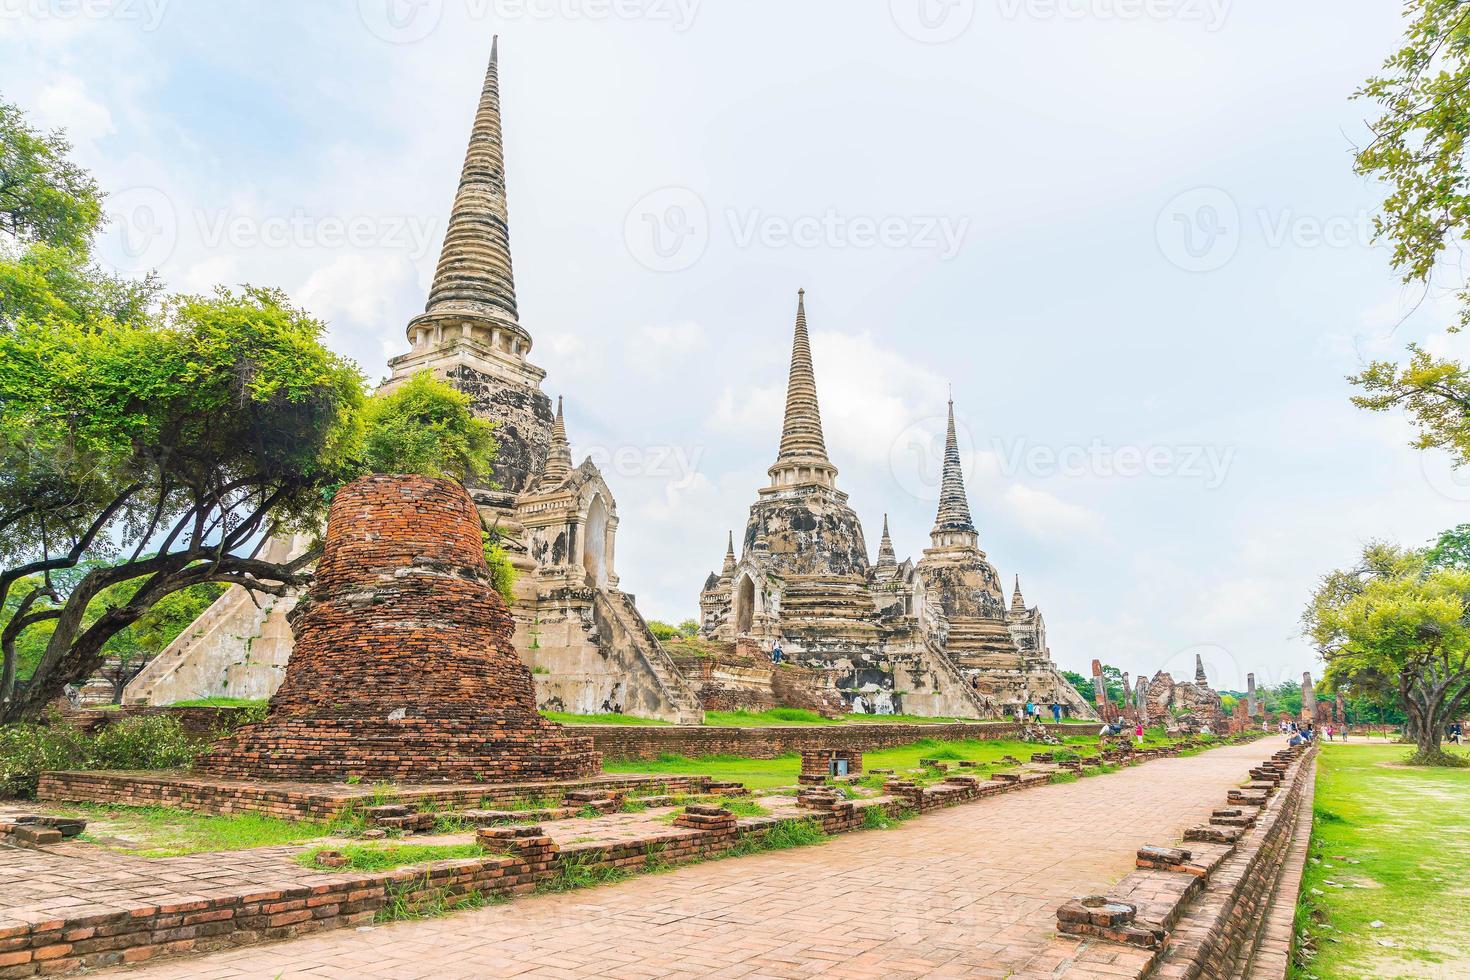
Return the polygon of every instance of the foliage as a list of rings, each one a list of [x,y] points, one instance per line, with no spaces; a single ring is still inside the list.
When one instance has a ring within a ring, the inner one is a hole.
[[[207,745],[185,735],[177,718],[165,715],[124,719],[105,726],[93,736],[64,725],[0,724],[0,794],[25,798],[33,797],[41,773],[50,770],[114,769],[137,770],[180,768],[191,764]]]
[[[473,415],[471,397],[423,370],[390,391],[369,398],[363,412],[364,427],[363,458],[371,472],[421,475],[487,483],[497,450],[492,424]]]
[[[1423,553],[1370,543],[1356,568],[1331,572],[1323,578],[1303,616],[1303,626],[1326,661],[1329,681],[1348,685],[1374,678],[1392,678],[1409,716],[1409,726],[1417,741],[1416,764],[1449,764],[1440,745],[1448,722],[1458,717],[1470,694],[1470,570],[1428,566]]]
[[[1425,555],[1426,563],[1432,568],[1450,567],[1470,570],[1470,524],[1461,524],[1440,534],[1434,544],[1430,546]]]
[[[1470,129],[1470,102],[1465,98],[1470,79],[1470,7],[1462,0],[1407,0],[1404,11],[1408,22],[1401,47],[1387,59],[1381,72],[1367,80],[1355,97],[1375,103],[1380,115],[1370,123],[1374,139],[1355,156],[1357,173],[1383,181],[1390,191],[1375,222],[1375,237],[1392,245],[1392,264],[1406,283],[1418,282],[1428,289],[1442,253],[1451,245],[1457,250],[1470,229],[1470,172],[1466,166],[1466,136]],[[1402,408],[1419,427],[1418,447],[1446,449],[1460,465],[1470,459],[1470,378],[1457,362],[1436,358],[1414,344],[1406,367],[1378,360],[1350,380],[1364,390],[1353,402],[1375,412]],[[1461,308],[1455,331],[1470,322],[1470,287],[1460,285],[1457,295]]]
[[[63,133],[42,133],[28,125],[20,108],[0,101],[0,231],[23,243],[41,243],[64,249],[84,249],[102,221],[102,196],[95,182],[86,171],[69,160],[70,145]]]
[[[568,852],[564,851],[560,856],[555,876],[538,884],[537,891],[555,893],[612,883],[624,880],[630,876],[630,872],[623,867],[603,865],[599,861],[598,853],[594,851]]]
[[[670,640],[678,635],[678,630],[673,626],[659,620],[648,620],[648,626],[651,633],[661,642]]]
[[[501,542],[498,532],[482,530],[482,536],[484,555],[491,572],[493,587],[509,605],[514,599],[514,586],[517,574],[509,554]]]

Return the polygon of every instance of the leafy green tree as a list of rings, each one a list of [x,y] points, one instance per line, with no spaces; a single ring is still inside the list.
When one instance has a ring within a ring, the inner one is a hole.
[[[679,624],[677,628],[679,635],[685,638],[693,638],[699,633],[700,625],[697,620],[691,618],[683,621]]]
[[[1074,671],[1062,670],[1062,675],[1084,700],[1091,704],[1095,702],[1095,686],[1092,679]]]
[[[482,484],[488,476],[497,451],[492,424],[473,415],[470,396],[423,370],[392,390],[369,399],[362,416],[365,429],[364,458],[369,468],[378,473],[411,473],[439,477],[450,476],[463,481],[479,477]]]
[[[1452,568],[1432,568],[1421,553],[1375,543],[1367,547],[1358,567],[1325,575],[1303,617],[1303,625],[1327,663],[1327,679],[1334,684],[1351,684],[1373,676],[1394,677],[1400,699],[1406,708],[1417,749],[1410,762],[1425,765],[1458,765],[1464,761],[1443,752],[1441,744],[1447,723],[1457,717],[1470,697],[1470,571]]]
[[[85,250],[102,218],[102,196],[92,176],[69,160],[70,145],[63,133],[43,133],[29,126],[20,108],[0,100],[0,231],[23,243],[42,243],[63,248]]]
[[[648,626],[651,633],[661,642],[666,642],[672,640],[680,634],[674,626],[659,620],[648,620]]]

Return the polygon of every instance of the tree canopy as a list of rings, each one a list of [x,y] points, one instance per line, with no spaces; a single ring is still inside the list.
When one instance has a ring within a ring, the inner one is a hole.
[[[1440,749],[1446,725],[1457,716],[1470,698],[1470,570],[1430,565],[1424,552],[1373,543],[1366,548],[1358,566],[1325,575],[1303,616],[1304,627],[1326,662],[1328,681],[1367,690],[1386,682],[1395,684],[1418,745],[1414,761],[1423,764],[1449,764],[1456,759]]]

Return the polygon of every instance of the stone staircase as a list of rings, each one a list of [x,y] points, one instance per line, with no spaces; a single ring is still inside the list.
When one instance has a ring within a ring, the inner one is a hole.
[[[685,679],[649,628],[630,595],[617,590],[598,590],[596,600],[606,618],[617,625],[628,637],[662,693],[675,711],[681,724],[700,724],[703,720],[703,708],[693,688]]]

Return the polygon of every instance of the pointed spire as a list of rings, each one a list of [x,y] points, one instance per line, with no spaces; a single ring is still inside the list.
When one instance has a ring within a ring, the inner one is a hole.
[[[552,440],[539,489],[548,490],[560,486],[570,476],[572,460],[564,422],[562,398],[558,396],[556,414],[552,432]]]
[[[948,544],[967,544],[973,547],[976,543],[976,533],[969,510],[958,447],[953,402],[950,398],[939,505],[935,523],[930,535],[936,547]]]
[[[722,570],[721,577],[727,579],[733,576],[733,573],[736,566],[736,562],[733,544],[733,531],[730,531],[728,536],[727,549]]]
[[[530,337],[519,324],[510,250],[498,74],[498,35],[492,43],[492,50],[438,264],[425,311],[410,324],[409,335],[412,340],[416,326],[430,325],[429,320],[488,321],[487,325],[505,328],[520,338],[517,353],[522,356],[530,349]]]
[[[1199,685],[1207,685],[1208,681],[1207,676],[1201,655],[1197,654],[1196,657],[1195,683]]]
[[[888,515],[885,513],[877,563],[873,566],[876,576],[881,580],[891,579],[897,570],[896,556],[890,536],[888,522]]]
[[[782,436],[776,464],[770,470],[774,485],[816,482],[832,485],[837,472],[827,456],[817,396],[804,302],[805,289],[799,289]]]
[[[1019,575],[1015,575],[1015,582],[1011,605],[1011,612],[1018,614],[1025,614],[1027,610],[1019,582]]]

